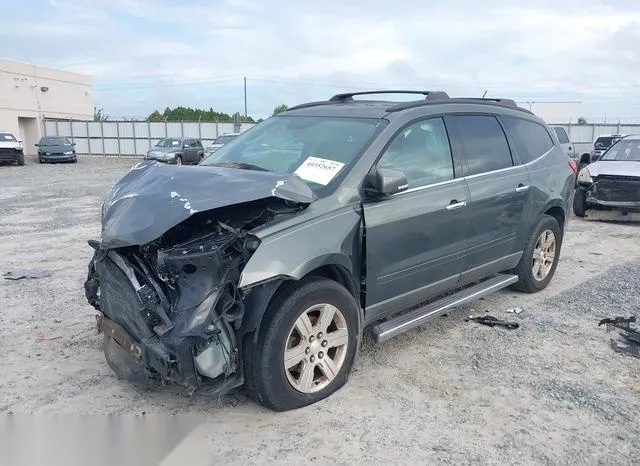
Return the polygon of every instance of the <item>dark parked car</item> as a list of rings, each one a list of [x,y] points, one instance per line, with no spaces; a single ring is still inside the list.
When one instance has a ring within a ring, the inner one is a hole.
[[[156,145],[147,152],[144,160],[154,160],[167,163],[179,165],[186,164],[198,164],[204,157],[204,148],[200,139],[190,138],[184,138],[168,138],[160,140]]]
[[[25,164],[25,159],[21,141],[9,132],[0,132],[0,163],[10,163],[22,166]]]
[[[266,120],[204,160],[196,170],[142,162],[118,182],[103,204],[101,240],[89,242],[94,250],[85,287],[88,302],[100,311],[98,327],[104,334],[106,361],[119,376],[146,386],[154,380],[178,383],[192,392],[206,383],[209,393],[222,393],[243,383],[255,399],[274,410],[286,410],[311,404],[333,393],[347,381],[365,327],[372,326],[376,341],[386,340],[461,305],[510,285],[529,293],[541,290],[552,280],[558,261],[576,177],[567,157],[543,121],[510,100],[448,97],[444,92],[411,91],[422,99],[408,102],[353,99],[357,94],[390,94],[386,91],[337,95],[327,101],[303,104]]]
[[[42,137],[36,145],[38,149],[38,163],[57,162],[68,162],[77,163],[77,158],[75,144],[70,141],[65,137]]]
[[[580,170],[577,180],[577,186],[573,203],[574,214],[583,218],[588,210],[598,211],[599,216],[604,219],[619,220],[631,219],[640,221],[640,135],[633,135],[624,137],[615,142],[597,161]]]

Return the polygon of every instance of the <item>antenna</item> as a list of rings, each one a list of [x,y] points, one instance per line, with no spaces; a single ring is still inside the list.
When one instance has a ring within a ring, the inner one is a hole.
[[[485,91],[482,96],[483,100],[485,98],[488,91],[489,90],[485,90]]]

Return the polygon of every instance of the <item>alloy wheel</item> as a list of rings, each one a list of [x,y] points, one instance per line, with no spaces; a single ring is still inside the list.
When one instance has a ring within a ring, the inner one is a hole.
[[[321,390],[329,385],[335,379],[344,363],[349,341],[347,324],[343,314],[337,307],[329,304],[317,304],[303,311],[292,326],[285,344],[284,365],[287,379],[293,388],[302,393],[313,393]]]
[[[538,237],[533,253],[532,273],[535,280],[542,281],[548,276],[554,264],[556,251],[556,238],[554,233],[550,230],[544,230]]]

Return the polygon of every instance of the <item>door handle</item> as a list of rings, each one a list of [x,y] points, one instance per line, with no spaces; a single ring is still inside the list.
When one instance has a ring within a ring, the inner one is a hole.
[[[466,206],[466,202],[465,201],[459,202],[455,200],[452,200],[450,204],[446,206],[446,209],[450,211],[456,210]]]
[[[529,186],[527,185],[523,185],[521,184],[517,186],[515,190],[519,193],[527,191],[529,188]]]

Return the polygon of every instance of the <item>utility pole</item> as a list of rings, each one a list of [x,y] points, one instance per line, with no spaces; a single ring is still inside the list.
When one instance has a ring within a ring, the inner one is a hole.
[[[245,76],[243,80],[244,82],[244,114],[245,118],[248,116],[247,111],[247,81]]]

